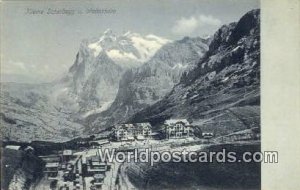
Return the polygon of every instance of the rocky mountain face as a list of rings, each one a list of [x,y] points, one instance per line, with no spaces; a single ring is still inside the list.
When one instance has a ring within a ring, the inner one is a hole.
[[[217,135],[222,135],[244,129],[260,126],[260,10],[253,10],[244,15],[238,22],[222,26],[215,34],[209,46],[209,49],[194,69],[182,76],[180,82],[164,98],[153,105],[144,109],[132,116],[128,121],[132,122],[149,121],[154,124],[160,123],[164,120],[170,118],[186,118],[193,122],[193,124],[205,131],[213,132]]]
[[[166,44],[159,50],[156,53],[148,62],[137,68],[130,69],[125,73],[120,81],[118,93],[110,108],[100,114],[96,114],[88,117],[88,126],[92,126],[92,128],[101,128],[105,126],[110,126],[115,123],[123,122],[135,113],[148,106],[153,104],[158,101],[171,91],[174,85],[178,83],[183,72],[185,72],[193,68],[208,49],[208,41],[200,38],[192,38],[186,37],[181,40]]]
[[[138,34],[129,32],[119,36],[114,35],[109,29],[98,39],[86,40],[82,42],[74,63],[70,68],[66,76],[61,79],[48,84],[41,84],[37,85],[1,83],[0,115],[2,139],[21,141],[36,140],[62,141],[82,135],[86,132],[98,131],[115,123],[124,122],[140,122],[149,121],[153,124],[158,124],[169,118],[187,118],[204,131],[211,131],[218,135],[227,134],[238,130],[260,126],[260,19],[259,10],[253,10],[242,17],[238,22],[222,26],[211,39],[187,38],[174,42],[152,35],[142,36]]]
[[[82,135],[82,130],[84,126],[80,124],[80,120],[91,114],[102,112],[108,108],[115,98],[117,94],[120,80],[123,74],[129,69],[138,67],[148,60],[164,45],[170,42],[169,40],[152,35],[143,36],[135,33],[127,32],[119,36],[114,35],[111,30],[106,30],[99,39],[84,40],[81,44],[74,63],[70,68],[68,72],[63,78],[47,84],[29,84],[1,83],[1,98],[0,102],[1,108],[0,114],[1,114],[0,120],[3,127],[1,127],[1,133],[5,139],[20,141],[41,140],[58,141],[62,141]]]
[[[55,105],[51,98],[52,92],[52,84],[25,84],[5,83],[1,83],[0,104],[1,108],[0,113],[0,120],[1,124],[0,131],[3,140],[26,141],[38,140],[51,141],[64,141],[74,137],[82,135],[83,126],[80,124],[75,122],[73,118],[67,113],[60,111]]]
[[[170,41],[153,35],[142,36],[135,33],[127,32],[123,35],[117,36],[108,28],[99,39],[93,40],[85,40],[82,42],[74,64],[70,67],[68,75],[55,85],[56,90],[55,93],[58,100],[58,105],[61,105],[61,109],[67,109],[66,112],[81,113],[85,116],[103,111],[109,107],[109,106],[115,98],[118,91],[119,81],[126,70],[140,66],[146,61],[152,57],[157,50]]]
[[[88,111],[98,109],[99,112],[102,109],[113,100],[117,92],[118,84],[121,77],[125,71],[125,69],[116,64],[105,52],[101,52],[97,57],[90,60],[90,57],[86,57],[78,54],[74,65],[70,69],[68,75],[63,80],[58,83],[54,84],[54,92],[55,96],[53,97],[56,101],[58,106],[66,112],[73,113],[77,113],[88,114]]]

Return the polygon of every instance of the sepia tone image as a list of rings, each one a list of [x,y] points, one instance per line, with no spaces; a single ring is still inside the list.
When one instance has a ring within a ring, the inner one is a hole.
[[[256,0],[197,0],[177,1],[104,0],[102,1],[43,1],[3,1],[2,6],[1,51],[1,120],[1,190],[89,190],[108,189],[112,190],[153,189],[235,190],[261,190],[261,161],[278,162],[275,153],[261,152],[260,33],[260,2]]]

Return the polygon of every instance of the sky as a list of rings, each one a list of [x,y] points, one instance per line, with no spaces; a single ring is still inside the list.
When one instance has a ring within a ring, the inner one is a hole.
[[[100,1],[54,1],[50,2],[26,1],[4,1],[2,6],[1,49],[1,81],[8,82],[38,83],[43,82],[49,82],[63,76],[74,62],[80,43],[84,39],[95,38],[99,38],[108,27],[115,33],[120,35],[128,30],[143,35],[152,34],[172,40],[178,40],[186,36],[191,36],[191,37],[212,35],[221,25],[236,21],[248,11],[254,9],[259,8],[259,0],[142,0],[104,0]]]

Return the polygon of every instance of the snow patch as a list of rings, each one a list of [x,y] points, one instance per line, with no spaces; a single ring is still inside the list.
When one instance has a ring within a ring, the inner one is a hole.
[[[94,109],[87,112],[83,114],[84,119],[85,118],[90,115],[103,112],[104,111],[108,109],[112,103],[112,101],[108,101],[110,102],[106,102],[99,108]]]
[[[188,65],[184,65],[180,63],[177,64],[172,67],[172,69],[185,69],[189,66]]]
[[[148,36],[143,36],[137,33],[133,33],[129,31],[119,37],[114,36],[111,30],[107,29],[97,42],[91,43],[87,47],[92,50],[94,57],[97,57],[101,51],[107,51],[109,57],[113,59],[124,60],[132,59],[137,60],[141,62],[144,62],[150,59],[156,52],[160,48],[167,43],[171,42],[170,40],[159,37],[152,34],[146,35]],[[118,48],[121,44],[121,46],[128,45],[132,45],[137,51],[142,58],[138,58],[132,53],[124,52],[123,50]],[[111,39],[111,41],[106,42],[105,39]],[[106,44],[110,42],[112,44]],[[110,49],[111,46],[114,49]]]
[[[133,55],[133,53],[128,53],[115,49],[111,49],[113,50],[107,51],[107,54],[111,59],[116,60],[128,60],[132,59],[134,60],[138,60],[136,56]]]
[[[131,39],[133,43],[133,45],[138,51],[141,56],[141,61],[146,61],[154,55],[158,49],[159,49],[168,41],[161,41],[150,39],[140,37],[136,36],[132,36]]]
[[[234,52],[241,48],[242,47],[238,46],[231,51],[232,52]]]
[[[230,77],[225,77],[222,81],[222,82],[226,82],[229,78]]]
[[[100,42],[95,42],[97,43],[92,43],[87,46],[93,51],[94,57],[97,57],[102,50],[102,48],[100,44],[98,43]]]
[[[171,41],[157,36],[152,34],[150,34],[145,37],[148,39],[150,39],[155,40],[162,44],[165,44],[171,42]]]

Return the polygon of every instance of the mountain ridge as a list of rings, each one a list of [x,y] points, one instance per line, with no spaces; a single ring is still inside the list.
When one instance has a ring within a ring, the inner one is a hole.
[[[115,100],[107,110],[97,115],[93,115],[87,119],[88,125],[95,129],[97,127],[109,126],[119,122],[122,122],[134,113],[145,107],[150,105],[161,99],[164,95],[168,93],[175,84],[178,83],[183,72],[185,72],[195,66],[195,64],[208,49],[208,41],[199,37],[194,38],[186,37],[184,38],[167,44],[161,47],[148,62],[146,62],[140,67],[130,69],[125,72],[119,84],[119,90]]]
[[[260,17],[260,10],[252,10],[244,15],[238,22],[222,26],[215,34],[210,44],[209,49],[199,62],[196,68],[188,73],[183,75],[179,83],[163,99],[151,106],[146,108],[129,118],[126,122],[135,122],[148,121],[155,125],[160,124],[163,120],[177,117],[190,119],[198,127],[205,131],[212,131],[217,135],[224,135],[239,130],[260,126]]]
[[[79,136],[96,132],[120,122],[141,122],[150,121],[156,129],[158,124],[169,118],[187,118],[195,125],[203,130],[213,131],[217,135],[222,135],[239,130],[260,126],[260,25],[259,10],[253,10],[244,15],[238,22],[222,26],[211,39],[193,38],[188,37],[175,41],[167,41],[154,35],[147,35],[142,44],[149,42],[153,49],[149,52],[149,57],[142,55],[145,49],[137,52],[133,50],[134,42],[123,43],[122,40],[134,38],[136,43],[141,35],[130,32],[123,34],[119,39],[109,30],[105,32],[106,36],[91,40],[84,40],[80,47],[73,65],[69,69],[68,75],[51,83],[43,84],[17,84],[1,83],[1,121],[4,126],[1,130],[4,138],[19,140],[56,140],[61,141]],[[134,60],[148,60],[137,64],[123,65],[127,63],[119,60],[120,56],[114,51],[117,47],[120,52],[124,52],[121,57],[125,61],[130,53],[135,56]],[[163,45],[152,55],[157,44]],[[123,47],[131,47],[125,51]],[[113,58],[109,55],[118,55]]]

